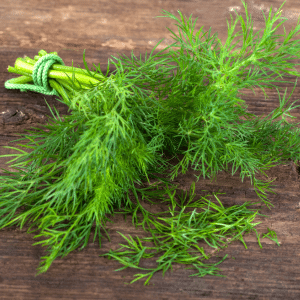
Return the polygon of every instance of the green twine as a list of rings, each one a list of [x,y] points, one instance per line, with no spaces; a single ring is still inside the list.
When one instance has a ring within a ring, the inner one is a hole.
[[[64,66],[65,65],[62,59],[58,55],[52,54],[47,54],[38,59],[34,66],[32,76],[34,85],[30,84],[14,84],[9,81],[16,79],[14,78],[6,81],[4,85],[6,89],[20,89],[21,92],[25,92],[29,90],[35,92],[42,93],[48,95],[53,95],[60,96],[58,92],[54,89],[51,89],[48,83],[48,72],[51,66],[56,62]]]

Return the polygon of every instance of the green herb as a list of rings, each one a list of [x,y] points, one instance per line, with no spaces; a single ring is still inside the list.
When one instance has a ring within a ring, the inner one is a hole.
[[[162,40],[154,48],[148,58],[138,60],[132,53],[131,58],[124,57],[116,58],[116,71],[110,76],[103,75],[99,67],[90,73],[83,55],[86,70],[77,70],[51,62],[36,72],[34,68],[41,58],[48,55],[43,51],[34,59],[17,60],[15,67],[8,70],[23,76],[9,81],[7,88],[33,89],[24,84],[33,81],[37,92],[53,93],[60,96],[59,101],[68,105],[72,115],[60,117],[56,109],[56,117],[48,104],[53,117],[43,130],[35,128],[22,138],[14,141],[29,139],[28,144],[19,146],[33,150],[29,153],[14,147],[4,147],[19,151],[20,154],[1,155],[1,157],[16,156],[9,163],[16,161],[11,167],[18,172],[3,171],[9,175],[0,177],[0,228],[19,224],[22,229],[26,221],[31,221],[31,227],[36,226],[41,232],[34,237],[43,236],[49,238],[32,245],[42,244],[48,247],[49,255],[44,256],[37,274],[46,272],[54,260],[59,256],[63,257],[81,245],[81,250],[87,245],[92,227],[96,222],[96,228],[93,243],[98,233],[101,248],[101,226],[110,240],[105,228],[108,214],[121,213],[132,214],[132,223],[136,226],[141,226],[153,236],[142,240],[155,243],[155,247],[144,247],[139,239],[128,238],[121,234],[129,243],[125,252],[111,251],[104,255],[117,260],[124,265],[120,270],[130,267],[150,272],[136,275],[136,280],[146,277],[146,285],[155,272],[162,270],[164,274],[175,263],[191,264],[199,272],[191,276],[219,275],[216,266],[226,258],[215,264],[204,264],[201,260],[210,258],[197,243],[201,240],[217,250],[225,247],[229,242],[238,239],[246,246],[242,234],[254,230],[261,246],[255,227],[258,223],[252,223],[257,213],[246,208],[251,203],[225,208],[215,195],[219,205],[205,199],[193,202],[195,183],[191,185],[190,201],[182,200],[180,204],[174,200],[177,186],[172,182],[180,171],[184,174],[189,166],[200,172],[199,176],[214,178],[219,171],[229,169],[228,164],[232,164],[232,175],[240,168],[242,181],[246,175],[250,179],[259,198],[270,208],[266,192],[276,193],[269,187],[272,181],[259,180],[255,175],[288,160],[299,161],[300,139],[297,124],[289,124],[285,118],[293,108],[294,103],[284,108],[289,99],[281,98],[277,87],[271,82],[290,82],[276,79],[283,73],[296,76],[300,75],[295,69],[296,64],[287,61],[300,57],[300,40],[290,41],[300,29],[300,24],[287,35],[283,43],[275,40],[280,36],[274,34],[283,21],[274,28],[275,22],[281,19],[281,6],[271,19],[271,10],[262,37],[258,33],[253,36],[252,22],[248,15],[247,7],[242,0],[246,13],[246,22],[238,15],[234,25],[228,26],[228,38],[223,46],[216,35],[210,36],[211,31],[203,33],[202,28],[194,35],[195,22],[183,17],[179,10],[181,21],[165,10],[165,15],[177,21],[180,37],[170,30],[176,42],[153,56],[153,52]],[[280,102],[279,107],[263,119],[246,112],[247,107],[238,94],[242,88],[261,87],[266,97],[265,88],[276,88]],[[155,199],[169,202],[169,211],[154,219],[155,214],[149,212],[141,205],[138,196],[148,200]],[[161,252],[156,269],[147,269],[139,266],[141,258],[149,258]],[[166,157],[176,158],[178,154],[184,155],[177,165],[173,166]],[[243,29],[233,36],[234,29],[239,20]],[[49,58],[64,64],[54,51]],[[243,47],[233,50],[242,38]],[[130,192],[135,197],[136,204],[129,198]],[[17,209],[22,207],[25,211],[15,215]],[[51,78],[48,82],[52,89],[46,84],[45,75]],[[142,213],[143,221],[138,220],[137,213]],[[157,183],[151,183],[149,178],[157,178]],[[243,37],[233,44],[233,39],[239,36]],[[147,180],[149,187],[137,187],[144,185]],[[187,251],[197,252],[194,257]]]
[[[119,271],[129,267],[151,272],[137,274],[135,279],[130,282],[131,283],[148,276],[144,284],[147,284],[155,272],[162,270],[163,274],[171,267],[173,263],[190,264],[193,266],[185,269],[195,269],[199,272],[189,276],[195,276],[202,277],[206,275],[225,276],[218,274],[219,268],[215,267],[226,259],[227,254],[218,262],[214,264],[205,264],[201,260],[208,259],[217,251],[225,247],[234,240],[239,240],[247,247],[243,239],[243,234],[255,230],[253,227],[261,223],[251,223],[254,219],[257,213],[245,208],[256,203],[247,202],[240,206],[224,207],[216,195],[214,195],[220,205],[218,205],[204,198],[191,203],[194,197],[195,183],[193,183],[190,190],[190,198],[186,204],[186,197],[180,199],[182,203],[178,203],[174,198],[176,192],[172,193],[173,189],[167,190],[166,191],[170,198],[170,210],[163,213],[170,213],[172,217],[157,217],[157,220],[161,220],[163,223],[157,221],[150,215],[160,215],[158,214],[151,214],[143,208],[137,198],[138,204],[133,212],[130,208],[122,212],[115,213],[133,213],[133,221],[135,225],[142,225],[144,230],[151,233],[152,237],[144,238],[140,240],[137,236],[135,241],[129,234],[129,238],[125,237],[122,233],[118,232],[128,243],[115,251],[111,250],[107,253],[99,256],[107,256],[120,262],[125,266],[114,271]],[[150,269],[139,267],[141,258],[150,258],[162,252],[163,254],[155,261],[159,264],[156,268]],[[205,241],[207,244],[215,249],[211,254],[207,255],[202,247],[197,246],[199,241]],[[143,213],[143,221],[139,224],[136,215],[138,209]],[[155,243],[155,247],[147,247],[142,245],[141,241]],[[186,208],[194,208],[193,211],[185,212]],[[179,212],[175,210],[177,206],[181,208]],[[201,212],[197,212],[197,208],[204,210]],[[146,221],[148,229],[144,227]],[[225,238],[234,234],[232,238]],[[120,252],[124,247],[126,251]],[[150,225],[154,225],[154,230]],[[266,215],[258,214],[262,216]]]

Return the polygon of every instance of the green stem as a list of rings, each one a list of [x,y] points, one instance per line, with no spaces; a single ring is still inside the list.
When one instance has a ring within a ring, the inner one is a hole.
[[[17,74],[24,75],[26,76],[23,76],[11,79],[11,83],[16,84],[22,84],[30,82],[33,82],[33,80],[31,76],[29,76],[25,75],[25,72],[22,72],[22,74],[19,73]],[[11,73],[16,73],[14,72],[13,72]],[[10,70],[9,72],[11,72]]]
[[[89,83],[96,84],[100,83],[100,81],[92,77],[76,72],[76,70],[75,69],[73,73],[72,67],[67,67],[59,65],[56,66],[52,65],[48,72],[48,76],[49,78],[58,79],[68,80],[69,76],[71,79],[73,74],[74,74],[76,79],[82,84],[89,86]],[[35,66],[30,63],[28,63],[24,60],[26,59],[18,58],[16,61],[14,70],[15,69],[19,71],[24,72],[23,74],[27,73],[27,76],[32,75],[34,67]],[[63,70],[65,71],[57,71],[57,69]]]
[[[49,82],[50,87],[51,87],[57,91],[62,97],[67,105],[69,105],[70,101],[70,97],[69,95],[56,80],[54,80],[50,79]]]
[[[65,66],[58,64],[53,64],[50,69],[50,73],[52,70],[62,72],[72,73],[74,72],[81,75],[86,76],[89,78],[93,79],[95,83],[97,83],[96,79],[94,79],[89,75],[88,71],[80,68]],[[28,57],[24,57],[26,58],[18,58],[15,63],[15,69],[22,70],[31,74],[32,74],[34,66],[36,62],[36,61]],[[101,81],[105,80],[105,76],[103,76],[96,72],[92,71],[89,72],[96,78]]]
[[[7,70],[8,70],[8,72],[17,74],[24,75],[27,77],[31,77],[32,78],[28,72],[25,72],[21,70],[14,68],[10,66],[9,66]],[[21,78],[20,76],[19,78]],[[15,79],[17,79],[16,77]]]

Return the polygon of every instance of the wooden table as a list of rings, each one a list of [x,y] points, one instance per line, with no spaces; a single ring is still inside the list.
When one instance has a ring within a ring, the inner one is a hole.
[[[253,299],[300,299],[300,248],[299,219],[300,211],[297,207],[300,197],[298,171],[293,163],[272,168],[267,173],[270,178],[276,178],[276,195],[268,195],[275,207],[270,210],[265,208],[260,212],[270,217],[255,219],[262,222],[256,227],[259,233],[267,233],[267,227],[276,231],[281,247],[266,238],[262,239],[263,250],[259,246],[254,233],[244,236],[248,249],[240,242],[235,242],[218,254],[221,258],[228,253],[228,258],[219,266],[226,277],[207,276],[202,278],[190,277],[194,270],[184,270],[184,265],[174,266],[174,272],[168,271],[163,279],[161,272],[155,274],[147,287],[142,279],[130,285],[123,282],[130,282],[138,271],[131,269],[113,272],[122,266],[117,262],[98,256],[118,247],[124,241],[117,231],[127,234],[144,236],[143,231],[133,227],[129,217],[126,222],[119,215],[112,218],[115,224],[109,224],[111,241],[102,239],[102,248],[92,241],[94,230],[88,245],[83,251],[74,251],[64,258],[55,260],[47,272],[36,277],[36,269],[46,250],[41,245],[31,246],[35,242],[43,239],[33,239],[35,234],[27,234],[28,225],[21,230],[14,226],[0,230],[0,300],[23,299],[111,299]],[[212,27],[212,33],[217,31],[223,44],[227,36],[226,17],[230,22],[230,14],[234,15],[233,8],[237,8],[245,18],[243,6],[239,9],[241,2],[236,0],[224,1],[160,1],[156,0],[112,1],[72,1],[38,0],[24,1],[2,1],[0,8],[0,154],[17,153],[1,146],[17,146],[8,142],[18,138],[17,134],[46,123],[50,112],[44,100],[57,108],[60,114],[67,114],[68,107],[57,101],[55,96],[47,96],[31,92],[23,93],[18,90],[9,90],[4,87],[4,81],[17,76],[7,72],[8,65],[13,66],[16,59],[25,55],[33,58],[41,48],[48,52],[56,51],[66,64],[83,67],[82,55],[85,48],[88,66],[101,64],[101,71],[106,72],[108,58],[119,53],[129,56],[133,49],[136,56],[151,52],[152,48],[160,39],[165,38],[164,47],[173,41],[167,27],[177,33],[176,21],[166,18],[152,18],[161,14],[162,8],[178,16],[177,9],[188,17],[193,13],[193,20],[198,17],[196,29],[204,25],[205,31]],[[200,179],[196,184],[197,196],[203,188],[211,193],[218,190],[225,194],[220,196],[220,200],[227,205],[241,204],[247,201],[259,201],[249,181],[242,183],[238,171],[235,175],[220,173],[216,182]],[[247,102],[249,112],[259,115],[266,115],[279,105],[277,91],[268,91],[269,99],[265,100],[261,89],[255,89],[256,96],[249,89],[242,98]],[[267,13],[271,4],[278,9],[282,1],[266,1],[261,5],[248,1],[249,11],[254,16],[255,32],[265,26],[260,9]],[[299,3],[295,0],[289,0],[282,11],[289,19],[286,28],[287,32],[296,25]],[[194,177],[191,168],[187,174],[179,176],[176,180],[182,187],[190,185]],[[299,99],[299,90],[297,86],[289,102]],[[0,168],[8,168],[6,163],[9,159],[0,158]],[[155,260],[144,261],[144,266],[155,267]],[[288,88],[287,95],[291,92],[294,84],[280,85]],[[208,263],[216,263],[220,258],[213,256]],[[293,116],[299,117],[300,108],[292,111]]]

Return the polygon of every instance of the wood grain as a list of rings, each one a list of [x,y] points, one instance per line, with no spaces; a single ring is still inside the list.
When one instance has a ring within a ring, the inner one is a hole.
[[[124,241],[117,231],[134,236],[145,237],[144,231],[133,227],[129,217],[126,222],[119,214],[112,217],[113,224],[108,223],[111,242],[103,238],[101,247],[92,241],[94,229],[88,245],[83,251],[74,251],[64,258],[55,260],[47,272],[35,277],[37,267],[46,249],[40,245],[31,246],[42,239],[26,233],[28,226],[21,230],[14,226],[0,230],[0,299],[62,299],[198,299],[300,299],[300,273],[299,198],[299,181],[298,168],[292,162],[270,169],[267,173],[270,179],[275,178],[276,195],[268,195],[275,207],[270,210],[263,208],[261,212],[270,218],[257,217],[255,221],[263,222],[256,227],[259,233],[267,233],[267,227],[276,231],[281,247],[266,238],[262,239],[263,250],[259,246],[254,232],[245,237],[248,249],[239,242],[234,242],[225,250],[210,259],[208,263],[215,263],[227,253],[229,257],[219,266],[224,277],[207,276],[202,278],[188,276],[195,272],[185,269],[183,265],[175,266],[173,272],[168,271],[163,279],[161,272],[154,275],[149,286],[144,286],[142,280],[129,285],[123,283],[131,281],[138,272],[132,269],[114,273],[121,266],[117,262],[98,256],[118,247]],[[48,52],[56,51],[66,64],[83,67],[82,54],[86,48],[86,59],[89,66],[101,64],[102,73],[106,71],[108,59],[119,54],[130,56],[132,49],[136,56],[148,54],[160,39],[166,38],[154,54],[173,41],[167,27],[178,34],[174,19],[153,17],[161,15],[164,9],[178,16],[178,8],[186,17],[198,18],[195,30],[203,26],[206,32],[212,26],[212,33],[216,32],[224,45],[227,37],[226,17],[230,22],[230,15],[234,16],[235,7],[245,19],[245,13],[240,1],[232,0],[193,1],[121,0],[116,1],[96,0],[78,1],[32,0],[28,1],[13,0],[0,2],[0,155],[17,153],[1,146],[16,146],[17,143],[8,143],[30,128],[46,124],[51,115],[44,99],[62,115],[68,114],[68,107],[57,101],[55,96],[47,96],[31,92],[23,93],[17,90],[9,90],[4,87],[4,81],[17,76],[7,72],[8,65],[13,66],[16,59],[25,55],[33,58],[41,48]],[[196,198],[217,191],[226,193],[218,197],[226,206],[259,201],[249,181],[240,182],[239,171],[233,175],[223,172],[218,174],[216,182],[202,179],[196,183]],[[254,96],[251,90],[242,91],[250,113],[265,116],[279,105],[277,90],[267,91],[269,98],[265,100],[262,91],[256,87]],[[282,2],[277,0],[260,2],[246,1],[253,16],[256,32],[264,27],[263,10],[266,14],[271,5],[278,9]],[[296,25],[300,9],[298,0],[286,1],[282,14],[289,18],[285,25],[287,33]],[[195,172],[189,168],[187,174],[176,177],[180,190],[187,190],[194,179]],[[299,89],[297,85],[289,101],[291,103],[299,99]],[[156,267],[155,259],[142,262],[143,267]],[[289,121],[299,122],[300,107],[290,113],[297,118]],[[287,96],[292,90],[293,84],[277,84],[287,90]],[[9,168],[6,163],[9,158],[0,158],[0,168]],[[237,25],[236,32],[241,29]],[[297,78],[291,78],[292,83]],[[203,194],[202,190],[209,191]]]

